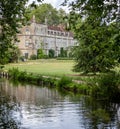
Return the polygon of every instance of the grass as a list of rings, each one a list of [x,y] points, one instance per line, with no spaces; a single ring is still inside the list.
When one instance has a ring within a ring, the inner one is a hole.
[[[7,70],[14,67],[14,68],[18,68],[20,71],[24,71],[37,74],[45,75],[56,76],[71,75],[76,74],[76,73],[72,71],[72,69],[74,65],[74,61],[70,60],[66,60],[62,61],[64,60],[47,59],[47,60],[42,59],[40,60],[33,61],[23,62],[11,64],[7,64],[5,67],[6,71]]]
[[[77,80],[89,81],[90,78],[93,78],[93,76],[80,76],[79,77],[80,73],[73,72],[72,70],[75,62],[72,60],[64,60],[48,59],[41,59],[39,60],[32,60],[25,62],[14,63],[8,64],[5,66],[6,71],[7,70],[14,67],[14,68],[18,68],[21,71],[25,71],[31,73],[47,76],[54,76],[56,77],[69,76],[74,79]],[[120,70],[117,66],[116,71],[119,71]]]

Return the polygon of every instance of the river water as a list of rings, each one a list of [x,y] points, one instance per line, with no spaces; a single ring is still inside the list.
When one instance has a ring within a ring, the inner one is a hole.
[[[54,88],[50,88],[41,86],[37,86],[25,84],[14,84],[10,82],[7,80],[0,80],[0,129],[120,129],[120,104],[97,101],[87,96],[77,95],[71,94],[73,93],[67,94],[64,92]]]

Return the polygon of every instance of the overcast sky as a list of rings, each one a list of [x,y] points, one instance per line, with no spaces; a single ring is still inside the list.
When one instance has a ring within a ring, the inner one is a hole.
[[[44,0],[44,3],[48,3],[52,4],[52,6],[56,8],[60,8],[60,6],[64,0]]]
[[[43,3],[50,3],[53,7],[57,9],[62,8],[66,10],[67,11],[68,11],[66,7],[60,6],[64,1],[65,0],[44,0]],[[33,0],[30,0],[31,3]]]

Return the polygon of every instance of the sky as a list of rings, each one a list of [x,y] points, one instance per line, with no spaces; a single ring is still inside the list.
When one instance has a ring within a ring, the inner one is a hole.
[[[63,0],[44,0],[43,3],[47,3],[51,4],[54,8],[58,9],[61,8],[65,10],[67,13],[68,11],[67,7],[64,7],[60,5],[65,1]],[[34,0],[30,0],[30,4],[32,1]]]
[[[63,4],[61,3],[65,1],[63,0],[44,0],[44,3],[48,3],[52,4],[52,6],[56,8],[60,8],[60,5]]]

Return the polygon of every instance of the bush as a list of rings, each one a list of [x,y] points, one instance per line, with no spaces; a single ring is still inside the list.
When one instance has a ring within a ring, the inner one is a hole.
[[[23,56],[22,55],[19,59],[19,60],[24,62],[25,61],[25,57]]]
[[[111,101],[118,101],[120,94],[120,73],[112,72],[110,72],[106,74],[101,74],[99,78],[98,77],[98,82],[96,86],[93,86],[92,90],[92,94],[93,92],[95,97],[96,96],[102,99],[109,99]]]
[[[3,69],[5,66],[4,65],[0,65],[0,69]]]
[[[70,85],[72,83],[72,79],[68,77],[64,76],[59,80],[57,85],[61,88],[65,88],[69,86],[67,85]]]
[[[31,61],[32,60],[36,60],[37,59],[37,55],[34,54],[30,56]]]
[[[37,52],[37,58],[40,59],[44,58],[44,54],[45,56],[43,49],[38,49]]]
[[[18,68],[12,68],[11,70],[10,68],[8,72],[10,77],[15,80],[18,80],[20,72],[19,74],[19,72]]]

